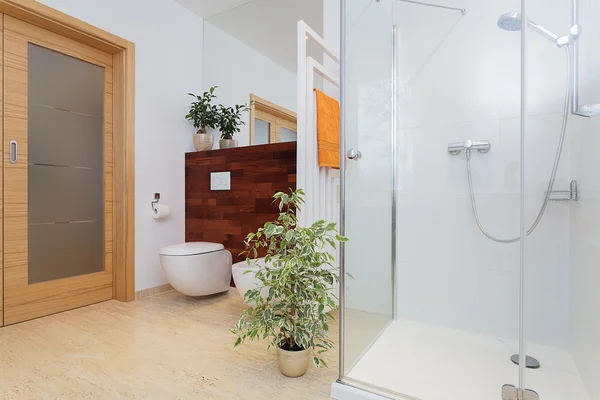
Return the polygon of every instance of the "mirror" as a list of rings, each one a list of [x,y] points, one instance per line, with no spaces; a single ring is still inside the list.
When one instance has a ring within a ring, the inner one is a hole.
[[[205,89],[216,85],[217,104],[232,106],[239,104],[250,104],[250,110],[242,115],[243,124],[234,136],[240,146],[255,145],[292,141],[296,140],[297,82],[297,22],[304,19],[319,35],[323,36],[323,0],[253,0],[206,19],[204,26],[203,80]],[[323,54],[309,41],[307,53],[319,62],[323,62]],[[215,148],[219,146],[219,131],[213,131]],[[318,81],[315,86],[321,88],[322,82]]]

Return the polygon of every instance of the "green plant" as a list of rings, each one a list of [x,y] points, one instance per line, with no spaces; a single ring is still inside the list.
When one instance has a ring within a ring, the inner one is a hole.
[[[226,107],[220,104],[218,111],[218,124],[221,134],[221,139],[233,139],[233,135],[238,132],[240,132],[240,126],[245,125],[245,121],[241,121],[242,113],[250,110],[248,103],[247,104],[236,105],[232,107]]]
[[[250,306],[242,313],[236,326],[231,330],[237,337],[235,348],[246,340],[270,339],[268,347],[277,346],[285,350],[292,351],[312,349],[314,366],[328,366],[318,355],[334,347],[333,342],[328,338],[329,324],[335,318],[325,311],[326,306],[335,310],[337,297],[332,291],[333,284],[339,280],[338,272],[332,252],[338,242],[347,241],[345,237],[338,235],[334,224],[322,220],[316,222],[309,227],[298,227],[295,211],[304,203],[304,192],[299,189],[288,194],[281,192],[274,194],[274,202],[279,201],[279,215],[276,221],[267,223],[255,233],[250,233],[245,240],[247,256],[257,257],[260,249],[266,249],[265,266],[261,266],[254,276],[261,282],[261,287],[246,292],[244,301]],[[268,288],[268,296],[263,298],[260,291],[264,288]],[[252,259],[246,258],[249,265]]]
[[[206,133],[206,127],[213,128],[213,129],[217,127],[219,118],[219,111],[217,106],[211,104],[213,99],[218,97],[213,93],[218,86],[212,86],[209,90],[201,95],[196,95],[192,93],[188,94],[197,100],[191,103],[189,111],[185,118],[193,122],[195,128],[200,128],[201,132]]]

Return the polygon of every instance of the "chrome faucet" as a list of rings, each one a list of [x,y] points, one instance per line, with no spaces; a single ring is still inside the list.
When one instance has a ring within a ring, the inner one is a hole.
[[[462,152],[470,153],[471,150],[476,150],[482,153],[486,153],[490,151],[491,145],[490,141],[486,140],[478,141],[466,140],[462,142],[456,142],[448,144],[448,152],[453,155],[458,155]]]

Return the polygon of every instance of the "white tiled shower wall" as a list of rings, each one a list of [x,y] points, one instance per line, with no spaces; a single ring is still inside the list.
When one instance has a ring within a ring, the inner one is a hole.
[[[399,262],[398,317],[510,338],[518,335],[519,244],[501,244],[490,241],[478,231],[472,214],[464,157],[447,154],[447,143],[466,140],[491,140],[492,148],[488,154],[472,154],[473,180],[480,217],[486,230],[502,239],[519,235],[521,39],[519,32],[507,32],[497,28],[496,21],[502,13],[520,11],[520,1],[442,1],[442,4],[468,9],[466,14],[398,2],[394,3],[394,18],[399,30],[398,54],[400,87],[398,149],[398,252]],[[592,272],[573,261],[577,256],[592,262],[591,254],[598,251],[597,244],[589,244],[590,234],[577,225],[577,209],[600,212],[592,197],[579,203],[551,203],[540,225],[526,241],[526,331],[528,341],[562,347],[572,346],[578,329],[589,335],[593,333],[576,316],[582,311],[577,302],[592,304],[580,292],[583,284],[575,281],[590,282]],[[526,158],[526,219],[528,227],[534,221],[544,196],[559,139],[566,80],[566,57],[564,51],[530,30],[528,42],[528,111],[525,140]],[[584,191],[596,189],[587,180],[600,184],[599,165],[586,167],[590,177],[581,174],[582,157],[591,162],[581,151],[598,151],[598,139],[574,149],[575,138],[589,138],[600,121],[571,117],[555,189],[567,189],[571,179],[579,179]],[[529,18],[560,35],[566,34],[570,26],[571,8],[569,0],[528,0]],[[588,22],[582,39],[581,66],[582,101],[593,102],[592,83],[598,84],[588,49],[598,29]],[[583,25],[590,14],[600,16],[597,10],[590,10],[590,2],[581,0]],[[596,91],[595,101],[600,103],[600,91]],[[583,234],[589,240],[576,240]]]
[[[600,116],[583,121],[582,128],[577,135],[571,136],[571,163],[574,176],[578,179],[580,189],[580,201],[570,207],[570,322],[569,349],[573,356],[579,371],[593,400],[600,399],[600,347],[599,343],[600,333],[600,241]],[[585,38],[582,42],[581,52],[589,56],[581,66],[582,70],[587,72],[589,85],[582,94],[582,103],[600,103],[600,28],[598,24],[600,17],[600,4],[596,1],[591,0],[584,3],[587,8],[583,10],[581,23],[587,28]]]

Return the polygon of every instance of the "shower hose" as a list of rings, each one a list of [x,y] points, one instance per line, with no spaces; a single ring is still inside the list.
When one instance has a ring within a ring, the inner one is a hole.
[[[564,106],[560,138],[550,179],[548,185],[544,200],[536,219],[532,225],[527,231],[527,237],[534,231],[541,221],[548,205],[555,181],[559,166],[567,128],[571,94],[572,88],[570,83],[571,77],[571,54],[569,46],[565,46],[567,61],[567,74]],[[473,187],[471,168],[471,149],[465,150],[469,190],[473,213],[479,230],[488,238],[496,242],[503,243],[514,243],[520,241],[520,236],[514,238],[504,239],[498,238],[487,232],[483,226],[478,214],[476,202]]]

